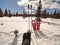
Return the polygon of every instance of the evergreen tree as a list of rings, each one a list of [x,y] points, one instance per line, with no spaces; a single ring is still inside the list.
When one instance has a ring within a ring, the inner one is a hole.
[[[60,17],[60,10],[59,12],[59,19]]]
[[[14,12],[12,15],[12,16],[16,16]]]
[[[23,9],[23,14],[25,14],[25,9]]]
[[[59,18],[60,17],[59,14],[59,10],[57,10],[57,16],[56,14],[57,17],[55,18]]]
[[[16,16],[19,16],[18,11],[16,12]]]
[[[53,17],[53,13],[51,11],[50,16],[52,19]]]
[[[56,9],[54,12],[54,15],[56,15]]]
[[[59,16],[60,14],[60,9],[59,11]]]
[[[46,16],[49,17],[49,13],[50,12],[46,13]]]
[[[4,16],[8,16],[7,8],[6,10],[5,8]]]
[[[51,17],[54,18],[55,11],[54,11]]]
[[[9,12],[8,17],[11,17],[12,15],[10,9]]]
[[[59,14],[59,9],[58,11],[58,16]]]
[[[43,18],[46,18],[47,17],[46,10],[44,10],[42,14]]]
[[[1,8],[0,9],[0,17],[4,16],[3,15],[3,12]]]
[[[57,11],[55,10],[53,17],[54,18],[58,17],[57,16]]]
[[[60,11],[58,9],[58,17],[60,20]]]
[[[40,17],[41,15],[41,11],[42,5],[41,4],[41,0],[39,2],[39,4],[37,8],[36,17]]]

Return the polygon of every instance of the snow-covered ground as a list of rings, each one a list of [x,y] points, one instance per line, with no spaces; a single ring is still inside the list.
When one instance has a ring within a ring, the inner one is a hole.
[[[12,18],[6,17],[0,17],[0,45],[21,45],[22,41],[22,37],[24,32],[28,32],[27,31],[29,28],[29,21],[28,17],[24,19],[21,17],[10,17]],[[41,30],[41,35],[40,39],[36,39],[33,29],[31,30],[32,26],[31,28],[31,22],[30,25],[30,29],[33,33],[32,32],[31,39],[31,45],[60,45],[60,19],[56,19],[49,18],[45,19],[40,19],[42,20],[41,25],[40,29],[41,27],[40,32]],[[16,38],[17,37],[13,37],[15,36],[14,33],[10,33],[15,30],[19,30],[18,37]],[[36,17],[32,17],[32,21],[34,18]],[[31,16],[30,18],[30,23],[31,21]]]

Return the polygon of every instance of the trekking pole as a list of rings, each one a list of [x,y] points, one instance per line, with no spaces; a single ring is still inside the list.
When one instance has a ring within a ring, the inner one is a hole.
[[[31,31],[32,29],[32,23],[31,24]],[[31,16],[31,20],[32,22],[32,17]]]
[[[30,29],[30,17],[28,17],[29,23],[29,31]],[[29,9],[28,12],[29,14]]]
[[[28,26],[29,24],[29,30],[30,28],[30,17],[28,17],[28,24],[29,22]],[[29,3],[28,5],[28,16],[29,14]]]
[[[32,14],[32,4],[31,6],[31,16]],[[31,17],[31,22],[32,20],[32,15]],[[31,31],[32,29],[32,24],[31,26]]]

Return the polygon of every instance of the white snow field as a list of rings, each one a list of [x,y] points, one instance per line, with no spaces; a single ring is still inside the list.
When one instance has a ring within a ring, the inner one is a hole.
[[[6,17],[0,17],[0,45],[22,45],[22,39],[23,33],[27,32],[27,31],[29,28],[29,21],[28,17],[24,19],[21,17],[10,17],[12,18]],[[38,39],[36,38],[33,30],[31,24],[31,16],[30,18],[30,28],[31,32],[33,32],[31,36],[31,45],[60,45],[60,19],[51,19],[53,18],[40,19],[42,20],[41,25],[40,29],[41,27],[40,32],[41,30],[40,38]],[[17,39],[15,36],[13,32],[11,32],[15,30],[18,30],[19,31]],[[32,21],[34,18],[36,17],[32,17]]]

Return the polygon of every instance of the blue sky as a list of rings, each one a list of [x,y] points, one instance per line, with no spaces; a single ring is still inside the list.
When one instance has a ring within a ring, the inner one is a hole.
[[[34,3],[34,1],[35,1],[35,4],[37,0],[0,0],[0,8],[2,8],[3,12],[6,8],[7,10],[11,10],[12,13],[17,12],[18,11],[19,13],[23,13],[23,9],[27,9],[25,7],[27,7],[27,5],[24,5],[29,3],[29,4],[33,2]],[[47,0],[45,1],[44,0],[42,1],[42,4],[43,5],[42,8],[47,9],[47,11],[49,11],[49,12],[53,12],[55,9],[60,9],[60,1],[59,0]],[[35,7],[37,7],[36,5]],[[51,7],[50,4],[51,4]],[[25,1],[25,2],[24,2]],[[19,3],[18,2],[19,2]],[[50,2],[50,3],[49,3]],[[23,4],[23,5],[22,4]],[[32,5],[33,5],[33,4]],[[56,6],[57,5],[57,6]],[[33,6],[34,7],[34,6]],[[54,8],[53,7],[54,7]],[[55,8],[56,7],[56,8]],[[59,7],[59,8],[58,7]]]
[[[17,0],[0,0],[0,6],[4,12],[5,9],[10,10],[11,10],[12,13],[19,11],[17,12],[22,13],[22,11],[24,7],[22,6],[18,6],[17,4]]]

